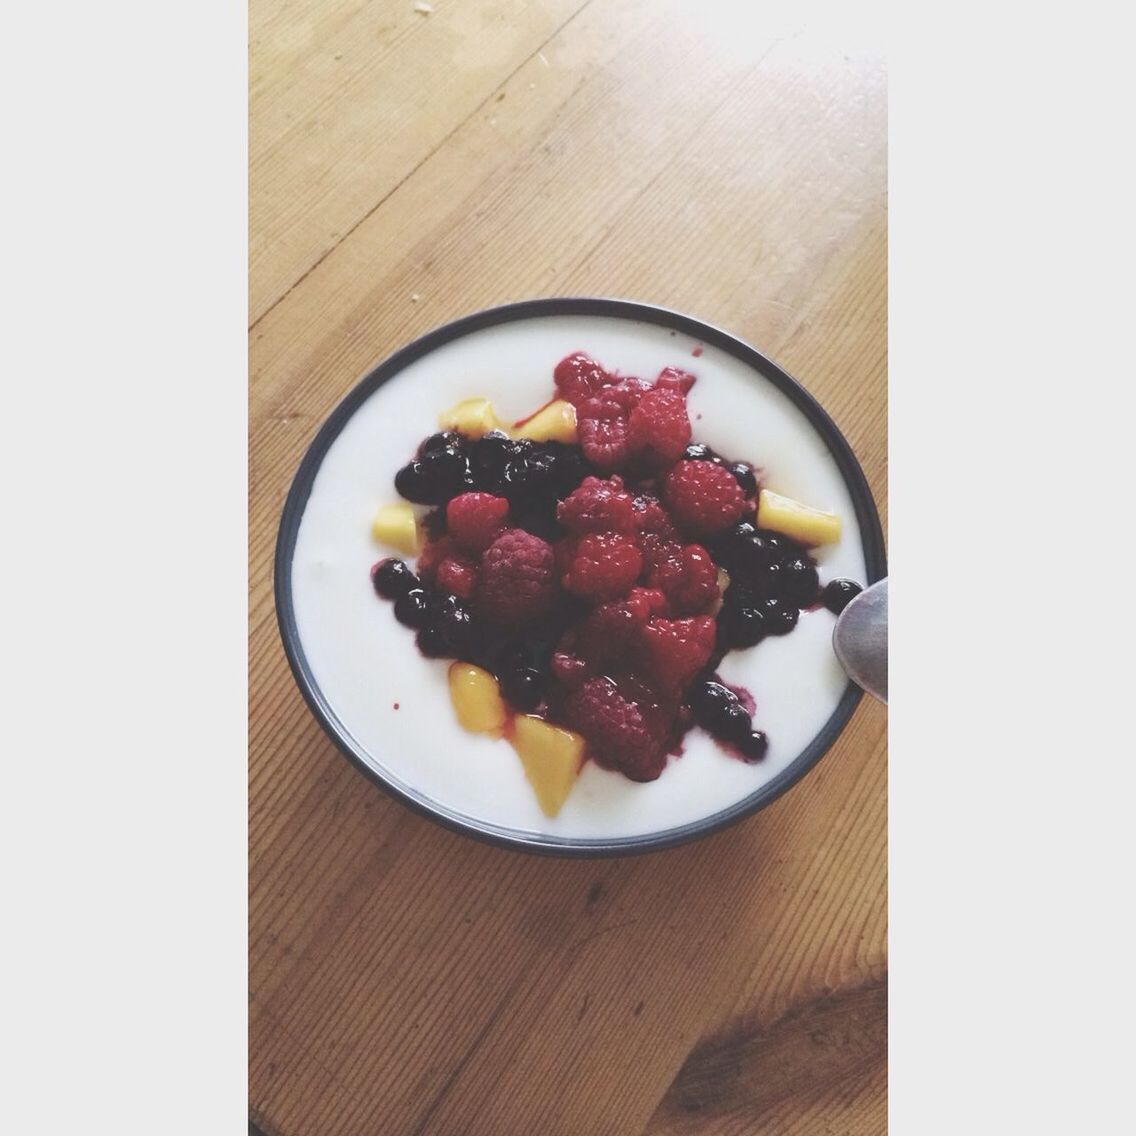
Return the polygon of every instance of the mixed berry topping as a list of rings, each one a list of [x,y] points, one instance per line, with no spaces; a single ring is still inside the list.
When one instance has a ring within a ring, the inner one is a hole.
[[[580,351],[560,361],[552,372],[557,399],[528,420],[541,428],[499,429],[486,400],[466,400],[441,420],[448,428],[427,437],[393,479],[403,500],[433,509],[413,518],[386,517],[390,532],[418,549],[415,570],[398,558],[383,559],[371,569],[372,584],[427,657],[459,660],[466,669],[457,678],[468,719],[486,684],[511,714],[526,716],[526,773],[533,776],[533,721],[574,733],[538,743],[574,761],[571,736],[587,757],[638,782],[657,779],[691,727],[701,727],[737,759],[755,763],[766,757],[768,738],[753,722],[753,697],[722,682],[716,672],[724,655],[793,631],[803,610],[841,611],[861,588],[847,579],[821,584],[802,526],[815,515],[831,526],[832,514],[792,513],[785,533],[761,527],[762,473],[748,461],[732,460],[693,440],[686,399],[696,377],[668,367],[650,381],[614,374]],[[776,497],[777,517],[796,503]]]

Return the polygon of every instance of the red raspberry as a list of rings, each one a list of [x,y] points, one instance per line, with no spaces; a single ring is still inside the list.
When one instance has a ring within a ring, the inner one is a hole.
[[[659,534],[669,539],[677,539],[677,533],[667,514],[657,498],[648,494],[643,494],[632,501],[636,528],[641,533],[652,533]]]
[[[619,683],[605,677],[593,677],[588,679],[568,696],[565,708],[568,723],[586,738],[592,757],[603,767],[616,769],[636,782],[656,780],[666,766],[668,743],[675,719],[675,709],[662,702],[658,695],[644,684],[626,680]]]
[[[577,688],[589,677],[590,669],[583,659],[568,651],[557,650],[551,657],[550,670],[555,679],[568,689],[573,690]]]
[[[483,555],[474,601],[477,613],[490,622],[505,627],[518,627],[530,621],[542,618],[550,612],[556,598],[554,556],[552,546],[537,536],[518,529],[509,529],[496,538]]]
[[[503,498],[481,492],[462,493],[450,500],[446,507],[446,520],[449,534],[456,543],[469,551],[482,552],[490,545],[503,528],[508,512],[508,502]]]
[[[612,533],[591,533],[580,538],[570,565],[561,582],[564,588],[578,596],[612,599],[624,595],[635,582],[642,568],[642,557],[634,540],[628,536]]]
[[[648,390],[630,413],[628,423],[628,440],[631,453],[648,465],[656,467],[667,465],[679,460],[691,438],[691,428],[684,395],[675,389]]]
[[[648,674],[657,681],[662,689],[678,695],[705,665],[713,650],[715,642],[715,621],[709,615],[679,620],[653,619],[641,631],[641,647],[643,663]]]
[[[677,539],[670,539],[654,533],[640,534],[639,543],[643,558],[643,564],[649,578],[666,564],[677,565],[681,563],[682,543]],[[652,582],[652,586],[661,586],[657,580]]]
[[[662,591],[680,614],[695,614],[706,611],[718,597],[718,569],[707,550],[700,545],[692,544],[652,566],[648,573],[648,583]]]
[[[707,460],[687,460],[676,463],[666,475],[663,497],[673,519],[695,537],[712,537],[720,534],[743,517],[748,509],[743,490],[729,471]]]
[[[615,381],[603,368],[600,364],[582,352],[575,352],[562,359],[554,368],[554,381],[559,395],[577,407],[584,401]]]
[[[694,375],[676,368],[667,366],[659,373],[653,385],[654,390],[668,390],[675,391],[685,396],[693,386],[696,380]]]
[[[473,594],[477,578],[477,562],[467,554],[459,552],[448,556],[441,561],[436,570],[435,583],[439,589],[453,594],[468,600]]]
[[[656,588],[634,587],[630,591],[622,603],[636,614],[637,620],[642,624],[657,616],[670,614],[666,595]]]
[[[431,585],[434,581],[436,572],[442,561],[448,557],[453,550],[452,543],[448,537],[443,535],[435,539],[428,539],[419,554],[416,564],[416,572],[421,580]]]
[[[623,490],[623,482],[617,475],[607,480],[587,476],[575,490],[557,506],[557,520],[571,532],[577,534],[592,532],[632,532],[635,527],[635,517],[632,507],[632,497]]]
[[[578,440],[585,457],[601,470],[609,471],[625,463],[630,456],[628,417],[638,403],[646,388],[637,379],[625,379],[603,389],[597,394],[583,401],[577,408],[577,432]]]

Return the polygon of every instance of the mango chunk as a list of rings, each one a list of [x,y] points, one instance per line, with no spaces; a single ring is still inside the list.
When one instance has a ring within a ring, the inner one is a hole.
[[[513,438],[542,442],[553,441],[574,444],[577,440],[576,410],[571,404],[564,400],[555,400],[544,407],[531,417],[520,424],[512,433]]]
[[[784,496],[762,489],[759,496],[756,518],[758,527],[780,532],[806,545],[812,546],[833,543],[839,540],[841,528],[840,518],[837,514],[816,509]]]
[[[514,733],[511,741],[522,762],[526,776],[535,793],[542,812],[549,817],[557,815],[575,782],[583,761],[585,742],[580,735],[552,724],[534,715],[518,715],[514,721]]]
[[[482,398],[467,398],[457,403],[441,414],[438,420],[439,427],[444,430],[454,430],[468,437],[477,438],[492,430],[502,428],[489,400]]]
[[[485,733],[497,737],[502,735],[506,720],[506,708],[500,694],[497,682],[493,675],[481,668],[464,662],[455,662],[449,667],[448,678],[451,701],[459,724],[466,730],[473,733]]]
[[[381,506],[374,516],[371,527],[372,536],[378,542],[389,546],[411,557],[418,555],[420,543],[416,517],[410,505],[404,501]]]

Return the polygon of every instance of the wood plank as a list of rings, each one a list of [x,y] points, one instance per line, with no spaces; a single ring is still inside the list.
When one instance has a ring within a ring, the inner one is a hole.
[[[250,91],[250,313],[254,321],[280,299],[460,124],[490,99],[503,80],[541,47],[588,0],[487,0],[479,5],[442,4],[426,19],[400,0],[341,9],[341,18],[290,26],[305,28],[303,55],[266,60],[265,74]]]

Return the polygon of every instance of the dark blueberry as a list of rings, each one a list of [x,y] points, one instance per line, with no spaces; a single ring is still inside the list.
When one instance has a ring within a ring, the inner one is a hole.
[[[758,532],[768,546],[776,550],[777,555],[782,559],[790,559],[800,556],[807,555],[806,549],[800,544],[784,534],[771,530],[759,529]]]
[[[761,641],[766,633],[765,618],[763,612],[757,606],[728,604],[723,606],[718,618],[725,640],[730,647],[741,648],[750,647]]]
[[[500,483],[505,467],[513,453],[513,443],[503,431],[490,431],[469,445],[468,459],[470,473],[478,488],[494,493],[500,487]]]
[[[531,711],[538,706],[544,694],[545,680],[541,672],[532,666],[505,670],[500,679],[501,691],[507,701],[518,710]]]
[[[757,484],[755,475],[751,466],[743,462],[731,464],[727,467],[743,491],[747,498],[754,498],[757,494]]]
[[[394,486],[399,495],[409,501],[421,504],[437,504],[435,487],[424,471],[420,462],[415,460],[402,467],[395,475]]]
[[[377,563],[372,571],[372,583],[377,594],[386,599],[396,599],[412,589],[419,587],[419,581],[413,572],[404,561],[396,558],[387,558]]]
[[[444,506],[431,510],[422,517],[420,522],[423,530],[429,539],[437,540],[447,532],[446,513]]]
[[[430,658],[451,657],[453,653],[448,640],[443,630],[433,624],[427,624],[418,631],[416,638],[417,645],[422,654]]]
[[[724,711],[720,719],[710,731],[716,737],[725,742],[738,746],[744,743],[752,731],[752,719],[740,702],[735,701],[728,709]]]
[[[499,492],[508,498],[511,502],[518,501],[523,497],[526,486],[528,471],[528,461],[523,457],[513,457],[506,464],[501,475],[499,483]]]
[[[761,611],[764,617],[766,633],[773,635],[784,635],[793,630],[797,623],[799,615],[798,607],[794,604],[778,598],[771,598],[763,601],[761,605]]]
[[[440,492],[448,496],[461,490],[467,469],[467,459],[461,450],[455,447],[448,447],[431,451],[423,455],[419,463],[426,476],[434,481]]]
[[[709,446],[699,443],[691,443],[685,449],[681,457],[686,460],[713,460],[716,456],[714,452]]]
[[[415,629],[419,629],[425,624],[430,606],[428,593],[420,586],[409,590],[395,600],[394,607],[394,614],[397,620],[405,626]]]
[[[510,524],[552,543],[562,536],[563,532],[555,517],[555,498],[547,502],[538,502],[531,505],[514,508],[511,514]]]
[[[818,599],[819,584],[816,566],[809,557],[797,557],[782,563],[778,583],[781,595],[801,608],[808,607]]]
[[[525,479],[523,489],[523,495],[526,500],[541,500],[554,501],[557,487],[557,459],[552,452],[541,449],[532,451],[525,459]]]
[[[693,685],[688,695],[687,700],[696,722],[710,732],[714,732],[716,725],[725,719],[730,712],[729,707],[740,704],[736,695],[723,684],[713,680],[704,680]]]
[[[465,440],[462,435],[454,431],[444,431],[430,436],[421,443],[418,449],[418,456],[441,449],[449,448],[460,450],[465,446]]]
[[[469,609],[459,597],[447,594],[434,604],[428,618],[429,625],[437,629],[450,649],[449,653],[459,657],[469,653],[474,645],[475,631]]]
[[[765,756],[768,748],[768,740],[766,734],[759,730],[751,730],[747,737],[735,743],[740,754],[747,763],[755,763],[762,760]]]
[[[834,614],[840,614],[853,598],[863,590],[860,585],[850,579],[838,579],[829,582],[825,587],[822,594],[824,606]]]
[[[585,458],[579,445],[563,445],[555,451],[556,463],[555,467],[557,488],[557,495],[562,498],[572,492],[584,478],[592,473],[592,468]]]

